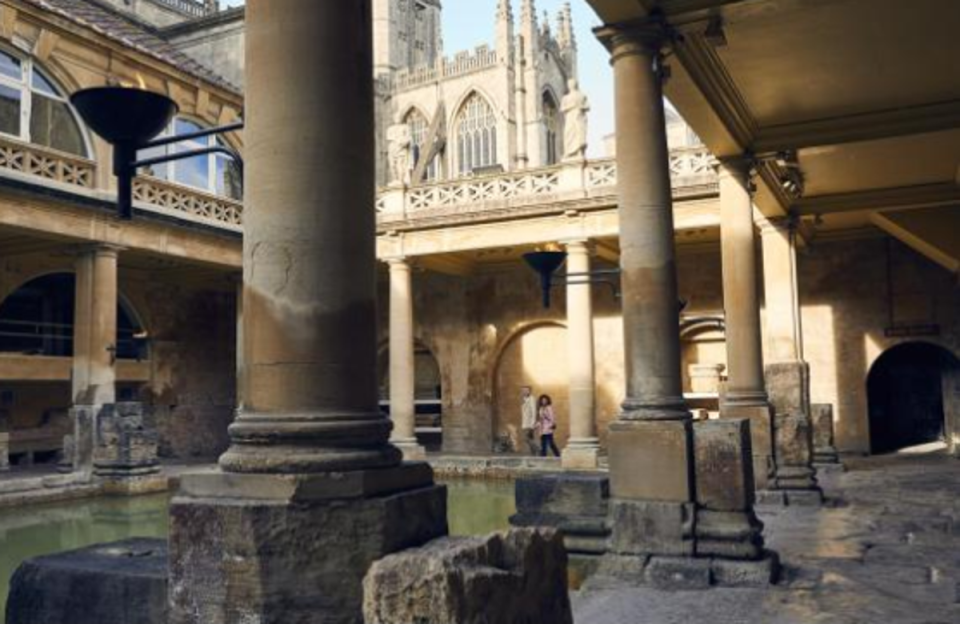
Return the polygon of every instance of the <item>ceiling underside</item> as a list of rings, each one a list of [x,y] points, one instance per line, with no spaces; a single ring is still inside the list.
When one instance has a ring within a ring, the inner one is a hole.
[[[870,222],[919,249],[936,230],[956,225],[954,214],[960,210],[960,74],[954,65],[960,57],[960,2],[945,0],[587,0],[606,24],[642,18],[657,9],[681,36],[669,60],[673,76],[666,84],[666,95],[716,156],[728,156],[750,153],[765,161],[756,201],[762,213],[773,218],[790,212],[831,222],[831,215],[862,211]],[[802,179],[802,196],[783,191],[786,171],[775,155],[794,152]],[[955,245],[946,255],[960,259],[960,241],[938,240],[938,247]],[[907,237],[904,224],[920,224]],[[911,210],[923,210],[922,217],[907,215]]]

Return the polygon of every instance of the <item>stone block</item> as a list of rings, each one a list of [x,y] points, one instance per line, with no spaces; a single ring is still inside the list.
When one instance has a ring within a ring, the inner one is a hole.
[[[573,623],[567,587],[567,557],[559,533],[551,529],[515,529],[485,537],[439,539],[419,548],[408,550],[383,558],[372,565],[364,580],[363,614],[365,624],[410,624],[416,622],[435,624],[526,624],[530,622]]]
[[[809,365],[805,362],[799,361],[771,363],[765,366],[765,382],[769,401],[776,414],[793,413],[801,413],[808,414],[810,405],[809,390]]]
[[[749,421],[741,419],[703,421],[694,425],[694,447],[697,503],[704,508],[717,511],[743,511],[751,509],[755,501],[755,489],[750,427]]]
[[[763,525],[752,510],[735,512],[698,509],[696,524],[696,553],[698,557],[718,557],[742,560],[759,560],[764,552]]]
[[[692,590],[709,588],[711,583],[711,573],[710,560],[681,557],[669,557],[655,556],[650,559],[645,569],[645,582],[654,588],[673,591],[680,590]]]
[[[515,494],[517,513],[509,519],[512,525],[521,527],[548,526],[561,530],[568,551],[572,553],[599,554],[604,552],[609,531],[607,520],[609,500],[609,477],[600,473],[553,473],[542,475],[518,477],[515,486]]]
[[[835,445],[835,428],[833,416],[833,406],[829,404],[811,404],[811,415],[813,431],[814,460],[816,463],[835,464],[839,462],[839,455]]]
[[[774,469],[774,446],[773,411],[769,405],[751,405],[721,404],[721,419],[745,419],[750,421],[750,433],[753,458],[753,470],[756,489],[763,489],[768,487],[770,478]]]
[[[323,622],[327,624],[355,624],[362,621],[362,579],[372,563],[386,555],[423,544],[447,534],[446,489],[428,482],[415,489],[359,499],[315,500],[268,498],[211,498],[176,495],[170,508],[170,624],[230,624],[249,621],[261,624],[286,624],[294,622]],[[253,490],[270,490],[259,479]],[[277,488],[289,487],[285,480],[278,477]],[[245,489],[235,483],[231,487]]]
[[[780,574],[780,564],[779,557],[776,553],[765,552],[761,558],[755,561],[735,560],[716,558],[710,561],[711,576],[713,584],[724,587],[765,587],[778,582]]]
[[[95,439],[95,430],[99,408],[95,406],[78,405],[71,408],[69,413],[74,429],[73,440],[73,469],[81,478],[89,480],[93,474]]]
[[[9,433],[4,432],[0,432],[0,472],[9,471]]]
[[[802,413],[777,414],[775,425],[775,433],[777,464],[773,485],[775,489],[794,489],[809,490],[818,489],[813,462],[813,448],[812,425],[809,417]]]
[[[687,421],[616,421],[610,425],[608,438],[611,493],[614,498],[681,503],[693,502],[693,490],[692,423]]]
[[[722,373],[725,369],[724,364],[693,364],[688,366],[688,373],[691,385],[691,391],[695,393],[714,394],[720,391]]]
[[[666,502],[613,500],[611,504],[610,522],[611,534],[609,551],[615,554],[643,555],[694,556],[694,535],[695,511],[693,503],[676,503]]]
[[[561,457],[561,465],[563,469],[574,471],[595,471],[599,466],[599,446],[576,446],[569,444],[562,450]]]
[[[95,427],[96,435],[93,455],[94,471],[98,476],[118,477],[139,476],[153,474],[159,471],[158,451],[159,433],[148,421],[145,415],[143,403],[130,403],[105,404],[97,414]]]
[[[7,624],[104,624],[108,623],[139,624],[167,624],[167,545],[165,540],[132,539],[123,542],[95,546],[79,550],[31,559],[22,564],[12,576],[7,607]]]

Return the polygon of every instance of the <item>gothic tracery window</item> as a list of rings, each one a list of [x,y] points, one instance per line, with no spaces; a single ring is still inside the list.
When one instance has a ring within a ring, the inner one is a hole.
[[[467,175],[478,169],[494,166],[498,163],[497,144],[497,128],[496,117],[493,109],[485,99],[476,92],[471,94],[462,106],[455,125],[457,142],[458,171],[460,175]]]
[[[544,165],[552,165],[558,163],[560,159],[561,148],[560,143],[563,132],[560,112],[556,102],[553,97],[549,92],[545,92],[543,96],[543,116],[546,142],[545,161]]]
[[[429,149],[427,142],[429,131],[429,124],[425,116],[418,109],[413,109],[407,115],[404,121],[410,128],[411,138],[412,165],[415,170],[421,158]],[[437,160],[435,157],[427,167],[425,173],[425,179],[432,180],[437,177]]]

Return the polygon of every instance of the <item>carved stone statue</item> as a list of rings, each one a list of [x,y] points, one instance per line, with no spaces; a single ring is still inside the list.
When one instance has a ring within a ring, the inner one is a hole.
[[[570,79],[568,83],[568,93],[561,99],[561,108],[564,118],[564,160],[581,160],[585,158],[587,143],[587,114],[590,109],[589,102],[585,94],[579,90],[577,79]]]
[[[409,184],[412,163],[411,156],[412,137],[409,125],[402,123],[398,123],[389,127],[387,131],[388,155],[390,166],[390,184]]]

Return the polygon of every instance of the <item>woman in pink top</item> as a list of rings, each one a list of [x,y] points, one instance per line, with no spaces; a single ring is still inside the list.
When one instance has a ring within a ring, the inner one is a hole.
[[[554,441],[554,435],[556,428],[556,418],[551,399],[548,395],[541,395],[538,400],[538,418],[537,423],[541,436],[541,457],[546,457],[548,447],[556,457],[560,457],[560,453]]]

